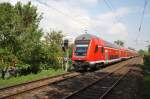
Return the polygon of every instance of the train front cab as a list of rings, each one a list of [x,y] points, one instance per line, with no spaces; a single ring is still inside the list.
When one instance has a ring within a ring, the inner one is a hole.
[[[75,45],[73,51],[72,59],[74,68],[77,70],[89,70],[97,68],[102,64],[103,64],[104,60],[103,52],[104,50],[101,44],[102,42],[97,37],[89,35],[90,34],[86,34],[82,35],[75,40]]]

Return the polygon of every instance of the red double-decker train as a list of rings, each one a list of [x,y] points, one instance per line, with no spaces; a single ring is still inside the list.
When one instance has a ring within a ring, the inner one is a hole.
[[[75,40],[75,42],[72,55],[72,62],[75,69],[76,70],[89,70],[93,69],[101,67],[99,66],[104,66],[105,64],[109,64],[120,61],[126,59],[131,58],[137,56],[137,52],[132,50],[127,49],[108,42],[96,36],[89,34],[85,34],[78,36]]]

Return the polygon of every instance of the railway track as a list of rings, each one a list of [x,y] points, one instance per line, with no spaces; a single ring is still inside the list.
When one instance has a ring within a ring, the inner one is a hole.
[[[74,72],[68,72],[70,73],[66,73],[59,75],[50,77],[46,77],[41,79],[36,80],[23,83],[16,85],[14,85],[3,88],[0,89],[0,99],[8,98],[13,96],[27,92],[35,89],[43,87],[49,84],[51,84],[58,83],[58,82],[66,80],[77,76],[81,74],[80,73]]]
[[[38,92],[34,92],[28,93],[32,96],[28,97],[25,96],[29,94],[24,95],[22,95],[26,97],[25,98],[29,98],[34,99],[35,97],[39,99],[45,97],[45,99],[61,99],[70,95],[75,92],[76,92],[82,88],[87,86],[92,83],[98,79],[102,79],[102,75],[103,76],[118,69],[124,67],[126,64],[126,66],[133,63],[134,62],[133,60],[135,59],[130,59],[132,60],[128,60],[114,65],[103,69],[103,70],[98,71],[90,73],[88,73],[82,76],[78,76],[72,79],[64,81],[65,82],[61,82],[57,84],[50,86],[47,87],[39,90],[35,90]],[[137,58],[136,61],[138,61]]]
[[[136,62],[134,61],[139,61],[136,59],[132,59],[114,65],[114,67],[112,66],[110,66],[101,70],[96,71],[94,72],[82,74],[80,73],[68,73],[66,74],[43,79],[38,81],[29,82],[15,86],[11,86],[7,88],[0,89],[0,98],[13,98],[17,99],[18,97],[22,99],[27,99],[43,98],[43,97],[47,99],[61,99],[65,97],[65,99],[69,99],[79,93],[86,89],[90,89],[89,88],[88,86],[92,86],[105,78],[111,78],[111,76],[115,71],[119,70],[126,65],[132,64]],[[118,79],[118,78],[119,77],[115,78]],[[102,97],[101,99],[103,99]]]
[[[64,99],[105,99],[106,96],[109,95],[109,94],[112,90],[113,89],[119,84],[130,71],[130,69],[126,67],[121,68],[121,67],[117,69],[105,75],[104,75],[100,78],[88,85],[82,88],[81,88],[77,91],[63,98]],[[132,60],[132,64],[137,62],[135,61],[135,59],[133,62]],[[115,74],[113,73],[117,73],[117,75]],[[128,63],[127,65],[129,65]]]
[[[120,76],[114,75],[113,73],[117,71],[117,73],[120,69],[120,68],[115,71],[106,75],[105,75],[101,78],[97,80],[85,87],[84,87],[68,96],[62,99],[104,99],[115,86],[125,77],[130,70],[128,70],[124,71],[124,74]]]
[[[124,75],[123,75],[116,80],[110,87],[108,87],[107,91],[105,91],[103,95],[101,95],[99,99],[104,99],[112,90],[114,88],[120,83],[122,79],[124,79],[126,75],[131,71],[129,70],[127,70]]]

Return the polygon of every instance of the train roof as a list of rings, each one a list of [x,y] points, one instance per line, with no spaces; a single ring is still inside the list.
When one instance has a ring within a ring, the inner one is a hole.
[[[86,33],[88,34],[83,34],[77,37],[75,40],[91,40],[93,38],[98,38],[99,39],[97,36],[93,35]]]
[[[94,35],[88,34],[83,34],[79,36],[74,40],[91,40],[92,38],[96,38],[100,40],[104,43],[104,46],[114,48],[119,49],[119,46],[116,45],[102,39]]]
[[[109,47],[119,49],[120,47],[115,44],[113,44],[107,41],[103,40],[106,47]]]

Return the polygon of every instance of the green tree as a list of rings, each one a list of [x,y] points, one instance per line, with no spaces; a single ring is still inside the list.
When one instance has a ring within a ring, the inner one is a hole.
[[[143,50],[141,49],[137,52],[142,56],[143,56],[147,53]]]
[[[10,67],[14,67],[15,66],[17,61],[17,57],[10,52],[6,49],[4,49],[0,48],[0,70],[2,75],[1,76],[4,80],[5,76],[6,73]]]
[[[63,37],[64,36],[61,31],[52,31],[46,34],[48,35],[45,36],[45,40],[46,44],[49,48],[48,48],[50,53],[49,54],[50,58],[49,56],[51,64],[54,66],[59,65],[58,60],[57,58],[60,57],[64,56],[63,55],[62,47]]]
[[[0,6],[0,48],[5,49],[7,49],[7,52],[12,53],[16,58],[17,56],[18,60],[26,64],[31,64],[35,57],[33,57],[34,53],[36,53],[35,51],[37,51],[37,54],[39,54],[39,51],[36,50],[38,48],[36,47],[40,44],[40,40],[43,34],[42,30],[40,29],[39,28],[39,23],[42,17],[37,13],[37,9],[35,6],[31,5],[31,2],[27,3],[28,4],[23,5],[19,2],[14,6],[13,6],[9,3],[1,3]]]
[[[40,38],[41,38],[43,33],[41,32],[43,31],[38,28],[39,27],[39,23],[41,19],[41,14],[39,17],[37,13],[37,8],[33,6],[32,6],[30,2],[28,4],[24,5],[22,5],[19,1],[15,6],[16,16],[20,17],[18,18],[20,22],[19,23],[17,19],[15,23],[19,25],[16,25],[16,30],[18,43],[20,43],[17,45],[20,45],[19,49],[17,51],[19,55],[19,57],[25,61],[31,61],[26,59],[28,58],[26,57],[31,57],[31,54],[34,49],[34,46],[37,46],[40,42]]]
[[[14,6],[12,6],[8,3],[4,3],[0,4],[0,40],[0,46],[3,47],[8,47],[10,51],[16,55],[31,51],[34,45],[38,44],[42,35],[42,32],[39,28],[38,30],[39,21],[41,20],[41,16],[38,16],[37,12],[37,8],[33,6],[32,6],[30,2],[28,4],[24,5],[23,5],[19,2]],[[28,54],[29,56],[29,53]]]
[[[74,45],[75,44],[70,44],[69,47],[69,58],[71,58],[72,57],[72,53]]]
[[[14,39],[12,31],[13,27],[12,20],[13,22],[12,16],[13,18],[14,14],[13,6],[12,6],[8,3],[4,3],[0,4],[0,47],[6,47],[7,46],[11,51],[12,42],[13,44],[15,40]]]
[[[136,51],[135,50],[135,49],[131,47],[128,47],[128,49]]]
[[[120,40],[115,41],[113,42],[118,45],[123,47],[124,46],[124,42]]]
[[[150,54],[150,45],[148,45],[148,54]]]

